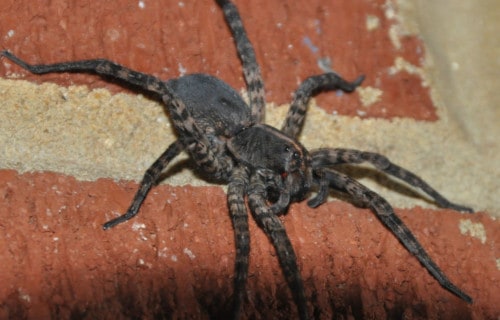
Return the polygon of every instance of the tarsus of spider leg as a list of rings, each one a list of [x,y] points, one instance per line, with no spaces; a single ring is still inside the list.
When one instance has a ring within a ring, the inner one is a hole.
[[[248,215],[244,199],[246,187],[248,184],[248,172],[242,168],[236,168],[228,185],[228,193],[227,198],[230,215],[233,226],[235,241],[236,254],[235,265],[234,288],[231,315],[231,319],[238,319],[241,311],[241,307],[245,294],[245,289],[248,275],[250,244],[250,238],[248,220]]]
[[[299,318],[303,320],[308,319],[307,306],[303,283],[297,264],[297,259],[293,248],[283,225],[277,216],[272,213],[266,202],[265,191],[265,186],[259,181],[251,181],[248,193],[248,201],[250,209],[255,220],[270,240],[276,251],[284,275],[290,289],[299,313]],[[256,179],[256,176],[251,177]]]
[[[165,152],[148,168],[144,175],[137,192],[129,208],[126,213],[105,223],[102,228],[106,230],[111,228],[136,216],[145,198],[153,185],[157,180],[164,169],[183,149],[183,147],[179,140],[177,140],[169,146]]]
[[[325,169],[325,178],[329,181],[332,188],[345,191],[355,199],[361,201],[373,210],[382,223],[393,232],[398,239],[420,262],[439,283],[444,288],[468,303],[473,303],[472,298],[452,283],[445,275],[430,257],[408,228],[397,216],[388,202],[383,198],[363,185],[346,175],[342,173],[329,169]]]
[[[429,256],[407,227],[394,213],[391,207],[391,212],[389,214],[385,215],[378,214],[380,219],[396,236],[403,244],[422,264],[441,285],[443,287],[468,303],[472,303],[473,299],[450,281],[436,264]],[[390,207],[390,206],[384,199],[384,203],[374,204],[372,206],[377,212],[381,212],[380,207]]]
[[[322,149],[311,150],[312,164],[314,168],[318,168],[326,166],[332,166],[346,163],[349,164],[358,164],[363,162],[367,162],[373,165],[378,169],[405,182],[414,187],[418,188],[434,199],[439,206],[445,208],[472,213],[473,209],[468,207],[456,204],[451,202],[443,196],[422,179],[413,173],[393,163],[386,157],[376,153],[356,150],[352,149],[334,148],[322,148]]]
[[[252,118],[255,123],[262,123],[265,116],[265,90],[260,68],[256,60],[254,48],[249,40],[242,22],[242,20],[235,5],[228,1],[224,0],[217,0],[217,2],[222,9],[226,20],[229,26],[235,42],[238,54],[243,66],[243,71],[249,94]]]
[[[361,84],[365,77],[362,75],[352,82],[348,82],[336,73],[327,73],[323,74],[312,76],[302,82],[294,93],[294,97],[281,130],[286,134],[292,137],[296,137],[300,131],[302,126],[308,103],[313,95],[320,91],[323,91],[335,89],[340,89],[346,92],[351,92],[354,90]]]

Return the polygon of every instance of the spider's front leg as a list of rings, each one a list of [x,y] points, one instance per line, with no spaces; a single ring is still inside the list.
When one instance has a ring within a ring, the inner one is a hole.
[[[272,211],[266,202],[266,187],[261,177],[255,174],[250,177],[250,186],[248,192],[248,200],[250,209],[254,218],[259,226],[265,233],[272,243],[276,251],[284,276],[291,291],[293,298],[298,309],[300,320],[308,319],[307,304],[302,279],[297,264],[297,259],[293,248],[283,224],[280,220]]]
[[[245,193],[249,180],[247,171],[243,168],[238,167],[234,170],[229,182],[227,198],[229,210],[233,226],[234,232],[236,252],[234,283],[234,288],[232,304],[231,319],[239,319],[241,306],[245,295],[245,290],[248,273],[250,245],[250,240],[247,210],[245,204]]]
[[[324,91],[336,89],[340,89],[346,92],[352,92],[361,84],[365,77],[362,75],[352,82],[348,82],[336,73],[332,72],[328,73],[312,76],[303,81],[294,93],[294,97],[281,130],[283,132],[291,137],[297,137],[303,123],[307,107],[311,97],[320,91]]]
[[[375,153],[349,149],[333,148],[325,148],[311,151],[312,161],[313,168],[321,168],[327,166],[332,166],[342,164],[358,164],[363,162],[367,162],[373,165],[378,169],[390,175],[398,178],[412,186],[419,188],[435,200],[440,207],[453,209],[458,211],[473,212],[474,209],[453,203],[448,200],[418,176],[409,171],[390,162],[385,156]]]
[[[392,231],[392,232],[399,240],[421,263],[441,285],[444,288],[468,303],[472,303],[472,298],[460,289],[449,280],[427,253],[405,224],[399,218],[394,212],[392,207],[386,200],[357,181],[342,173],[328,169],[324,169],[324,177],[329,183],[331,188],[346,192],[356,200],[360,201],[367,206],[372,209],[383,224]]]

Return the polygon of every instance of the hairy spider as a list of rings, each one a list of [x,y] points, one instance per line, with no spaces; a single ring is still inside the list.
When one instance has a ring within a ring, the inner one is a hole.
[[[244,299],[249,262],[250,241],[246,201],[254,219],[269,238],[275,249],[286,280],[290,288],[301,319],[308,319],[307,304],[302,280],[297,266],[296,257],[284,227],[278,216],[286,212],[291,203],[303,200],[314,190],[318,193],[308,201],[308,205],[314,208],[325,202],[331,189],[347,193],[353,200],[370,207],[380,220],[419,261],[444,288],[470,304],[472,299],[449,280],[433,261],[407,227],[395,214],[390,204],[383,198],[348,176],[333,169],[338,164],[368,162],[387,174],[398,178],[427,193],[439,206],[472,213],[472,209],[450,202],[416,175],[392,163],[385,157],[376,153],[336,148],[323,148],[309,151],[296,140],[302,126],[308,102],[312,95],[320,91],[336,89],[351,92],[363,81],[364,75],[349,83],[336,73],[330,72],[309,77],[297,89],[281,131],[263,123],[265,102],[264,97],[264,85],[252,45],[249,40],[236,7],[228,0],[217,0],[233,36],[242,65],[250,101],[248,106],[234,89],[221,80],[207,74],[192,74],[166,81],[127,68],[105,59],[88,60],[41,65],[30,65],[6,50],[0,54],[33,73],[40,74],[54,72],[91,72],[116,78],[127,84],[158,94],[163,101],[177,133],[178,137],[145,173],[135,197],[126,213],[105,223],[102,228],[108,229],[128,220],[136,215],[147,194],[162,172],[173,159],[183,151],[187,152],[194,161],[198,170],[209,178],[228,184],[227,202],[234,230],[236,250],[234,288],[231,315],[232,319],[239,318],[241,305]]]

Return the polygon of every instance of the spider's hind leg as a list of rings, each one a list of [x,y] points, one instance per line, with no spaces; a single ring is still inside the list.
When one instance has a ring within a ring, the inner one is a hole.
[[[57,73],[66,72],[90,72],[111,77],[122,80],[124,82],[141,88],[145,90],[162,94],[165,94],[166,89],[164,83],[159,79],[153,76],[132,70],[109,60],[103,59],[97,59],[73,61],[49,64],[41,64],[35,65],[29,64],[8,51],[4,51],[0,52],[0,57],[3,56],[25,69],[35,74]]]
[[[265,93],[264,84],[259,66],[256,60],[255,52],[251,43],[248,38],[239,13],[235,5],[227,0],[217,0],[217,2],[222,9],[227,23],[228,24],[234,39],[239,57],[243,65],[243,70],[246,83],[252,111],[252,119],[254,123],[262,123],[264,119],[265,109]]]
[[[364,79],[363,75],[360,76],[352,82],[347,81],[337,74],[332,72],[328,73],[312,76],[303,81],[294,93],[294,97],[281,130],[286,134],[292,137],[296,137],[300,131],[303,123],[308,103],[313,95],[321,91],[340,89],[346,92],[352,92],[361,84]]]
[[[167,106],[169,110],[169,114],[179,134],[183,137],[192,141],[200,142],[205,148],[208,144],[203,133],[196,124],[183,101],[177,97],[176,92],[163,81],[153,76],[139,72],[133,70],[106,59],[96,59],[65,62],[49,64],[41,64],[35,65],[29,64],[8,51],[1,51],[0,55],[5,57],[27,70],[35,74],[41,74],[63,72],[89,72],[112,77],[120,80],[125,83],[136,86],[150,92],[154,92],[160,95]],[[202,150],[211,157],[210,150],[206,151]]]

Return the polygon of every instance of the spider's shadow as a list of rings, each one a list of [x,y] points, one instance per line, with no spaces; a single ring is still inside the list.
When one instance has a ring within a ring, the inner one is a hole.
[[[389,175],[374,168],[347,164],[343,164],[335,167],[335,170],[347,175],[355,180],[365,179],[367,178],[374,181],[379,185],[387,189],[398,193],[406,197],[421,200],[433,205],[438,206],[438,204],[416,188],[408,184],[403,181]],[[332,189],[330,195],[336,198],[350,203],[358,207],[367,207],[342,190]]]

